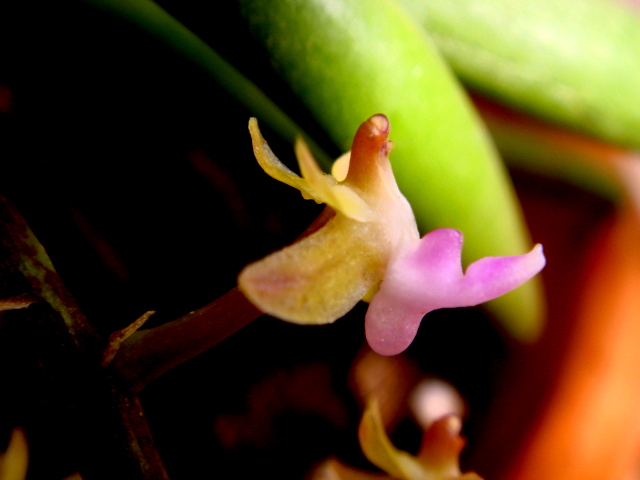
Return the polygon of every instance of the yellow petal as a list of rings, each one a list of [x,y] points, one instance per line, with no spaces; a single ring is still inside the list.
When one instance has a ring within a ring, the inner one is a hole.
[[[347,216],[358,221],[369,221],[373,219],[373,213],[363,199],[351,188],[345,185],[340,185],[336,179],[331,175],[326,174],[321,170],[305,142],[301,139],[297,139],[295,146],[295,151],[303,179],[307,182],[307,190],[313,199],[320,203],[324,203]]]
[[[356,469],[345,464],[335,459],[332,458],[327,460],[314,470],[311,480],[390,480],[389,476],[385,474],[368,472]]]
[[[319,229],[295,243],[248,266],[242,271],[238,279],[238,286],[251,302],[264,312],[280,319],[299,324],[322,324],[331,323],[345,314],[359,301],[369,288],[380,280],[383,274],[384,262],[379,245],[369,239],[376,236],[369,223],[356,222],[338,213]]]
[[[374,399],[368,403],[359,427],[359,438],[362,450],[368,460],[378,467],[390,474],[393,478],[401,480],[425,480],[429,479],[417,460],[406,452],[394,447],[386,434],[377,403]]]
[[[25,480],[28,466],[28,450],[26,437],[22,429],[16,428],[12,432],[9,444],[5,453],[0,458],[0,480]]]
[[[305,199],[312,199],[319,203],[324,203],[347,216],[358,221],[370,221],[373,217],[373,213],[364,201],[352,188],[345,185],[341,185],[330,175],[323,173],[306,144],[301,138],[296,141],[295,150],[302,176],[298,176],[278,159],[272,151],[262,136],[255,118],[251,118],[249,122],[249,130],[251,135],[255,157],[262,168],[268,175],[277,180],[299,190]]]
[[[287,167],[276,157],[264,139],[259,129],[256,118],[251,118],[249,122],[249,130],[251,135],[254,153],[259,164],[268,175],[277,180],[301,191],[303,194],[308,193],[306,182]]]
[[[347,176],[349,168],[351,152],[349,151],[342,155],[337,159],[333,162],[331,173],[334,178],[339,182],[341,182],[345,180]]]

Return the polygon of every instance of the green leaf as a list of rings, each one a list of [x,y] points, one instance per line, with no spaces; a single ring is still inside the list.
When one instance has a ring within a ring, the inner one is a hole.
[[[411,203],[421,228],[454,227],[465,233],[465,262],[485,256],[520,254],[529,250],[530,244],[508,177],[470,103],[423,30],[399,4],[385,0],[281,0],[275,3],[256,0],[240,0],[242,11],[252,30],[267,49],[274,66],[342,149],[347,149],[359,124],[374,113],[384,113],[389,117],[392,127],[390,138],[396,143],[391,159],[399,186]],[[539,283],[534,281],[491,303],[490,307],[516,336],[527,339],[535,336],[541,325],[543,306]]]
[[[320,162],[325,165],[330,164],[326,154],[305,134],[301,128],[253,83],[243,75],[200,38],[162,8],[151,0],[83,0],[88,4],[122,18],[146,32],[157,40],[169,46],[178,54],[199,67],[219,86],[228,92],[239,104],[243,105],[257,117],[262,119],[284,138],[292,142],[298,137],[302,136]]]
[[[640,15],[619,2],[607,0],[400,0],[414,17],[424,26],[456,73],[469,86],[512,106],[543,118],[628,147],[640,148]]]

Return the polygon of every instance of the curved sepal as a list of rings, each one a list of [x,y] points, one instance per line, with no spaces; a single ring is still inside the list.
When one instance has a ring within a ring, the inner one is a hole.
[[[331,323],[348,312],[381,277],[383,272],[376,246],[367,241],[369,230],[366,224],[352,221],[338,213],[318,230],[305,238],[246,267],[239,276],[238,286],[251,302],[266,313],[286,321],[301,324],[322,324]]]
[[[298,176],[278,159],[262,136],[256,118],[251,118],[249,124],[255,156],[259,164],[269,176],[300,191],[305,199],[312,199],[319,203],[324,203],[347,216],[358,221],[368,221],[373,217],[373,213],[361,197],[348,186],[339,184],[335,178],[322,172],[306,143],[300,138],[296,141],[295,150],[302,176]]]

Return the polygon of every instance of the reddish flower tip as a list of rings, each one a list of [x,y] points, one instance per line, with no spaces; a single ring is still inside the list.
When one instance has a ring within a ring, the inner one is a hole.
[[[370,132],[370,135],[388,135],[390,130],[390,123],[387,117],[383,114],[377,114],[371,117],[370,117],[368,121],[363,124],[363,128],[368,128]]]

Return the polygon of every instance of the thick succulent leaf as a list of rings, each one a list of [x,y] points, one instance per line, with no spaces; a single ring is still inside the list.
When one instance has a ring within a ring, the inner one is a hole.
[[[456,73],[468,85],[518,109],[613,142],[636,148],[640,147],[640,98],[637,94],[640,88],[640,15],[631,7],[615,0],[399,0],[424,27]]]
[[[498,147],[513,166],[519,169],[526,169],[571,183],[614,201],[632,200],[640,214],[640,154],[622,147],[603,142],[556,126],[549,125],[525,115],[519,114],[487,101],[476,99],[476,103]]]

